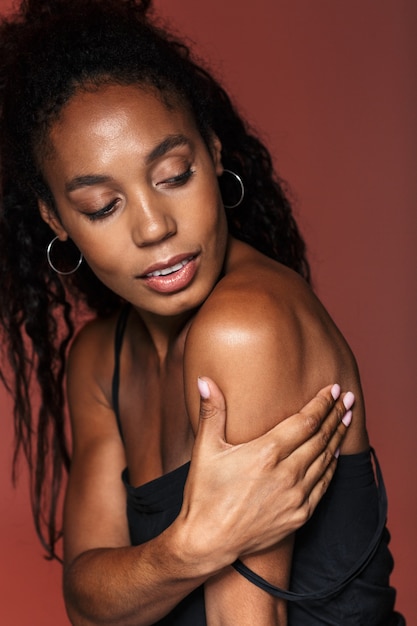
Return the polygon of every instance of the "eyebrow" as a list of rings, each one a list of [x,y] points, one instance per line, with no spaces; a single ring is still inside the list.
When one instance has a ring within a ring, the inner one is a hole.
[[[190,141],[184,135],[180,134],[175,134],[167,137],[150,152],[146,159],[147,164],[163,156],[168,152],[180,146],[190,146]]]
[[[92,186],[105,183],[110,182],[111,177],[102,175],[87,175],[83,176],[79,176],[75,177],[65,184],[65,188],[67,192],[71,192],[76,190],[80,188]]]
[[[148,164],[163,156],[177,147],[182,146],[190,146],[190,141],[183,134],[175,134],[167,137],[159,144],[146,156],[145,163]],[[112,178],[106,175],[85,175],[72,178],[65,186],[66,191],[70,193],[78,189],[110,182]]]

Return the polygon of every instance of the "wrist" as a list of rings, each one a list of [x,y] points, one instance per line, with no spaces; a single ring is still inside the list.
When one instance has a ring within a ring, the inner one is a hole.
[[[191,578],[199,577],[204,581],[235,561],[238,556],[231,553],[228,546],[216,540],[218,536],[217,532],[212,533],[208,527],[201,528],[190,515],[182,511],[170,528],[170,548],[173,560],[178,562],[179,568],[188,573]]]

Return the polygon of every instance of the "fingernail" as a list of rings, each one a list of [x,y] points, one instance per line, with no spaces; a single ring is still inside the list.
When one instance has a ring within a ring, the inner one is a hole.
[[[355,397],[353,393],[349,391],[348,391],[343,398],[343,403],[345,407],[347,410],[351,408],[354,403],[355,399]]]
[[[199,377],[197,382],[200,395],[203,399],[208,399],[210,396],[210,389],[208,383],[200,378]]]
[[[340,448],[337,448],[334,454],[334,457],[337,459],[339,457],[340,453]]]
[[[351,422],[352,418],[352,412],[350,409],[341,420],[346,427],[348,427]]]
[[[340,394],[341,389],[339,385],[335,383],[331,389],[331,394],[334,400],[337,400]]]

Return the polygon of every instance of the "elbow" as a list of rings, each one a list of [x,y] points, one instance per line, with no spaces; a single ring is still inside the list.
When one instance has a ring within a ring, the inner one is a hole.
[[[71,563],[64,565],[63,586],[63,592],[66,611],[71,624],[74,626],[99,626],[108,625],[113,623],[108,614],[105,615],[105,606],[103,589],[99,590],[98,587],[94,568],[89,567],[91,559],[93,556],[92,551],[77,556]]]
[[[77,574],[77,562],[65,567],[63,579],[63,593],[65,606],[68,618],[72,626],[97,626],[98,622],[93,620],[91,614],[91,599],[87,597],[86,589],[80,589],[80,585]]]

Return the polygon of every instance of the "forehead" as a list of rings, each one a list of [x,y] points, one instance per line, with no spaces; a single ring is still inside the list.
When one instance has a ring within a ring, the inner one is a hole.
[[[111,84],[93,88],[80,88],[63,108],[58,119],[54,122],[49,130],[47,141],[48,151],[43,155],[52,159],[59,154],[78,152],[86,149],[92,143],[110,143],[123,137],[141,139],[145,148],[163,135],[169,133],[175,128],[182,132],[197,133],[194,117],[190,110],[178,96],[163,94],[153,88],[134,85],[123,85]]]

